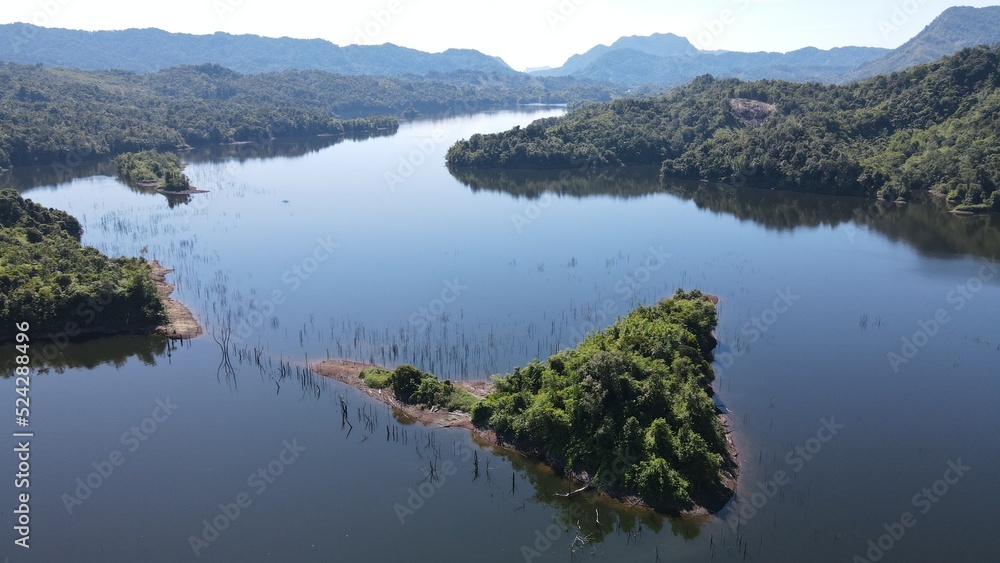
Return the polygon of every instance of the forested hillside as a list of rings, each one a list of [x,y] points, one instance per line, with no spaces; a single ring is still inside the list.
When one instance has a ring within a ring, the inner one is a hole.
[[[0,343],[9,340],[14,333],[15,323],[29,322],[36,339],[54,336],[58,341],[94,333],[145,332],[165,321],[164,308],[150,277],[150,267],[144,260],[131,258],[108,258],[95,249],[80,245],[82,229],[77,220],[64,212],[40,206],[10,190],[1,190],[0,195]]]
[[[476,135],[453,146],[447,155],[450,166],[462,168],[591,168],[659,163],[665,176],[722,181],[736,181],[784,189],[871,197],[906,198],[911,190],[931,189],[970,209],[1000,209],[1000,91],[1000,48],[977,47],[931,64],[846,85],[769,81],[747,82],[702,77],[659,98],[622,100],[583,107],[561,118],[539,120],[526,127],[489,135]]]
[[[389,117],[344,121],[337,119],[317,100],[284,101],[279,104],[277,81],[260,80],[252,87],[240,85],[241,75],[214,65],[174,69],[151,75],[117,72],[95,72],[8,64],[0,66],[0,80],[7,86],[0,94],[0,167],[57,162],[150,149],[175,149],[181,146],[254,140],[278,135],[287,136],[327,133],[332,134],[396,127],[396,119]]]
[[[0,63],[0,83],[6,85],[0,93],[0,167],[59,162],[70,156],[100,156],[152,149],[173,149],[179,146],[224,143],[303,135],[373,132],[397,127],[395,117],[364,117],[415,111],[468,111],[526,102],[577,103],[586,100],[611,100],[617,93],[614,89],[569,78],[538,79],[522,75],[512,76],[467,72],[421,78],[382,78],[340,75],[321,71],[289,71],[278,73],[243,75],[217,65],[178,67],[147,75],[118,71],[84,71]],[[346,120],[337,116],[357,116]]]

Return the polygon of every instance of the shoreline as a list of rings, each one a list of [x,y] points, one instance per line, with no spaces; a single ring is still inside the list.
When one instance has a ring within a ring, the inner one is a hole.
[[[366,369],[380,367],[375,365],[356,361],[336,360],[326,360],[307,367],[315,373],[344,383],[391,407],[399,413],[414,421],[441,428],[464,428],[484,437],[494,437],[492,433],[475,427],[472,423],[470,414],[459,411],[448,411],[437,408],[428,409],[421,406],[401,403],[390,389],[377,389],[369,387],[359,376],[360,372]],[[479,399],[483,398],[493,390],[493,383],[486,381],[452,381],[454,385],[471,393]]]
[[[555,470],[570,482],[582,486],[573,492],[591,491],[601,495],[607,500],[620,503],[630,508],[639,508],[666,515],[699,516],[709,515],[721,511],[735,495],[739,472],[738,452],[725,414],[719,412],[717,416],[724,429],[727,453],[722,470],[722,477],[718,489],[705,492],[692,499],[693,506],[683,507],[653,507],[636,496],[622,494],[614,490],[594,486],[588,475],[579,473],[535,452],[527,451],[502,440],[490,430],[477,427],[473,424],[469,413],[447,411],[435,408],[428,409],[421,406],[405,404],[398,400],[390,389],[376,389],[369,387],[359,376],[360,372],[369,368],[387,368],[367,363],[341,359],[323,361],[307,366],[315,373],[341,382],[391,407],[395,413],[422,424],[442,428],[463,428],[471,432],[474,439],[482,446],[502,450],[535,460]],[[481,399],[494,389],[493,383],[488,381],[452,381],[453,384],[466,390]]]
[[[174,285],[166,282],[166,276],[174,270],[163,267],[157,260],[146,260],[151,269],[151,278],[162,301],[167,317],[167,322],[152,329],[151,333],[161,335],[173,340],[180,340],[196,338],[204,333],[203,327],[199,324],[189,309],[179,302],[169,297],[175,289]]]

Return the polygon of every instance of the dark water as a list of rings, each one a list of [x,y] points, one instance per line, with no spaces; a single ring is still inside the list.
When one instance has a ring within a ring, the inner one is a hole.
[[[207,327],[209,335],[177,346],[149,338],[115,338],[70,345],[45,363],[32,388],[31,551],[13,547],[14,453],[0,455],[0,470],[11,477],[1,506],[10,561],[181,561],[195,559],[191,536],[202,538],[197,559],[212,561],[853,561],[883,535],[880,561],[994,561],[1000,548],[995,517],[1000,349],[1000,277],[984,259],[1000,256],[1000,228],[995,217],[954,218],[932,202],[904,207],[729,186],[657,182],[655,169],[563,174],[448,173],[442,158],[451,142],[477,132],[500,130],[560,111],[506,112],[406,123],[395,136],[234,147],[185,155],[192,182],[211,192],[178,202],[128,189],[92,163],[54,177],[45,169],[18,172],[2,180],[36,201],[74,213],[86,227],[84,242],[111,254],[146,255],[176,269],[177,294]],[[390,364],[410,362],[449,378],[484,378],[575,343],[583,333],[634,307],[669,295],[680,286],[721,296],[717,387],[739,446],[742,471],[737,499],[719,516],[669,520],[586,497],[557,498],[567,485],[531,461],[477,446],[466,432],[400,424],[385,407],[342,385],[306,374],[301,366],[331,356]],[[229,335],[236,350],[229,370],[212,335]],[[14,404],[14,380],[2,380],[0,396]],[[340,396],[347,402],[349,425],[342,421]],[[663,266],[643,268],[652,255]]]

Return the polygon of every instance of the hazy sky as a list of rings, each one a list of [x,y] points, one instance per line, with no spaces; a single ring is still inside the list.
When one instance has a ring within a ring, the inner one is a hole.
[[[848,45],[895,47],[906,41],[953,3],[946,0],[705,0],[690,3],[671,0],[507,0],[503,2],[477,2],[473,0],[362,0],[319,4],[313,0],[22,0],[3,0],[0,22],[29,22],[44,26],[91,30],[157,27],[170,31],[203,34],[219,31],[302,38],[322,38],[341,45],[356,43],[378,44],[387,42],[436,53],[450,47],[471,48],[502,58],[515,69],[540,66],[559,66],[571,55],[624,36],[671,32],[686,37],[702,49],[787,51],[810,45],[825,48]],[[970,0],[961,5],[986,6],[997,2]]]

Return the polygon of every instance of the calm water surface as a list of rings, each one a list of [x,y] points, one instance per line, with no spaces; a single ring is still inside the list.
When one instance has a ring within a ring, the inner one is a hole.
[[[449,144],[477,132],[498,131],[563,111],[551,110],[495,113],[405,123],[397,134],[362,140],[325,139],[194,152],[185,156],[192,183],[210,192],[179,202],[132,191],[95,163],[75,169],[76,178],[54,178],[45,169],[20,171],[2,180],[37,202],[68,211],[85,225],[84,242],[112,255],[145,255],[175,269],[176,298],[189,305],[210,334],[178,346],[148,338],[113,338],[68,346],[33,380],[32,550],[12,547],[13,488],[2,503],[9,561],[183,561],[197,558],[190,537],[200,537],[197,559],[209,561],[853,561],[891,528],[901,538],[882,537],[882,561],[996,561],[1000,543],[995,527],[1000,346],[1000,277],[986,260],[1000,256],[1000,226],[995,218],[958,218],[930,203],[901,207],[748,188],[657,181],[655,169],[598,174],[450,173],[442,163]],[[582,496],[570,501],[553,496],[567,485],[532,462],[475,445],[467,432],[401,424],[385,407],[344,386],[303,372],[308,362],[339,356],[391,365],[408,362],[448,378],[484,378],[574,344],[582,334],[683,286],[721,296],[716,387],[738,444],[742,471],[737,499],[719,515],[701,519],[665,519]],[[228,370],[213,336],[228,334],[238,351]],[[79,485],[103,467],[117,450],[119,463],[95,488]],[[945,486],[950,461],[970,468]],[[13,380],[0,381],[0,396],[14,403]],[[0,469],[12,476],[14,456],[3,455]],[[340,398],[347,402],[350,426],[342,422]],[[893,526],[909,511],[913,527]],[[262,367],[251,361],[254,348],[261,352]],[[946,323],[927,323],[943,312]]]

